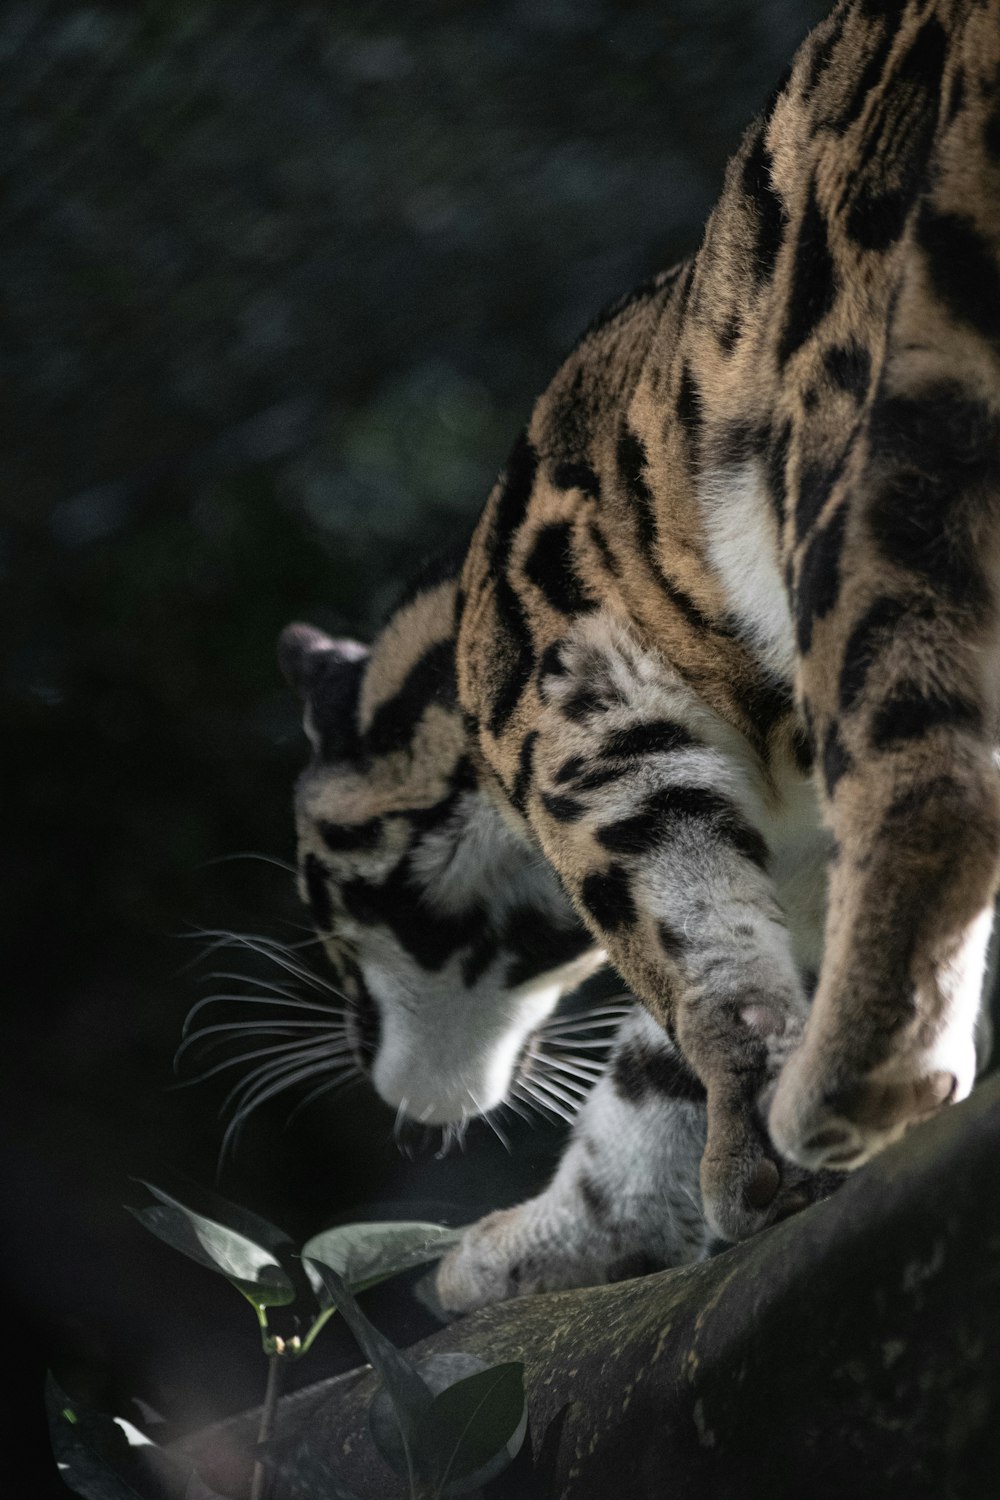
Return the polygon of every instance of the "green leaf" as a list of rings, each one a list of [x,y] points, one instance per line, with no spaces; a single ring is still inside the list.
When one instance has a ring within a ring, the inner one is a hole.
[[[522,1363],[511,1362],[465,1377],[436,1395],[418,1423],[416,1442],[422,1469],[432,1475],[440,1495],[455,1495],[481,1487],[510,1464],[524,1441],[528,1421]]]
[[[380,1386],[373,1395],[369,1408],[369,1429],[377,1450],[396,1471],[404,1474],[406,1466],[404,1447],[393,1400],[385,1386]],[[489,1367],[477,1356],[463,1352],[425,1354],[417,1363],[417,1371],[433,1397],[468,1376],[485,1370]],[[422,1478],[430,1478],[422,1461],[417,1464]]]
[[[178,1177],[178,1186],[173,1192],[142,1179],[135,1179],[162,1202],[185,1208],[194,1208],[196,1212],[241,1234],[248,1239],[271,1250],[279,1264],[285,1255],[291,1255],[295,1249],[294,1243],[286,1232],[263,1217],[195,1182],[189,1182],[175,1174],[169,1174],[171,1178]],[[184,1191],[184,1199],[177,1195]]]
[[[257,1221],[271,1231],[271,1245],[265,1245],[238,1229],[197,1212],[157,1187],[147,1183],[148,1190],[160,1200],[160,1204],[140,1209],[129,1208],[136,1218],[157,1237],[202,1265],[223,1274],[258,1308],[287,1305],[295,1299],[295,1288],[290,1274],[278,1263],[277,1256],[292,1242],[263,1220]],[[239,1210],[244,1223],[256,1221],[256,1217]]]
[[[411,1474],[414,1466],[415,1436],[418,1421],[431,1404],[432,1395],[413,1363],[370,1323],[361,1310],[345,1280],[332,1268],[318,1261],[310,1260],[333,1302],[344,1319],[369,1362],[379,1375],[392,1400],[401,1436],[405,1466],[400,1472]],[[378,1449],[388,1464],[396,1464],[397,1451]]]
[[[437,1259],[460,1240],[463,1230],[417,1221],[391,1221],[342,1225],[317,1234],[304,1245],[301,1252],[304,1259],[319,1261],[335,1270],[354,1291],[360,1291],[411,1268]]]
[[[220,1500],[219,1496],[201,1481],[188,1462],[179,1459],[145,1439],[132,1424],[86,1408],[65,1393],[50,1373],[46,1379],[45,1398],[51,1441],[56,1464],[65,1485],[86,1500]]]
[[[45,1397],[51,1445],[60,1476],[69,1489],[88,1500],[145,1500],[141,1489],[137,1487],[127,1437],[111,1418],[87,1410],[71,1399],[49,1373],[46,1380]]]

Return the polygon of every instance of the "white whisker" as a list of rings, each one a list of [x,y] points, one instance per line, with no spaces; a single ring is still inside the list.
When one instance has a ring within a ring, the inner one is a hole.
[[[538,1077],[538,1082],[560,1096],[568,1103],[572,1103],[572,1107],[577,1108],[588,1096],[590,1089],[576,1082],[563,1078],[553,1078],[541,1073]]]
[[[310,937],[295,943],[289,943],[270,934],[245,932],[232,929],[198,927],[182,935],[188,939],[207,939],[205,951],[209,952],[224,947],[246,947],[252,944],[281,953],[291,953],[320,942],[313,927],[290,923],[295,930],[308,932]]]
[[[489,1112],[480,1116],[497,1138],[506,1151],[511,1152],[511,1143],[507,1135],[501,1128],[493,1117],[492,1112]]]
[[[509,1139],[491,1116],[491,1112],[484,1110],[482,1104],[471,1089],[467,1089],[470,1098],[478,1113],[478,1117],[485,1122],[508,1152],[512,1149]]]
[[[228,1120],[220,1148],[219,1169],[236,1144],[249,1116],[273,1097],[315,1078],[288,1117],[288,1123],[314,1099],[361,1075],[347,1030],[354,1007],[351,999],[300,956],[301,950],[324,945],[312,928],[295,928],[307,936],[287,941],[268,935],[211,927],[186,935],[199,939],[203,949],[194,961],[220,989],[199,999],[186,1014],[174,1067],[179,1069],[197,1049],[199,1070],[190,1082],[201,1083],[223,1073],[241,1069],[242,1075],[224,1097],[219,1113]],[[251,970],[269,966],[270,973],[212,967],[224,955]],[[229,1013],[207,1025],[200,1018],[209,1007],[230,1006]]]
[[[321,1001],[304,998],[295,991],[274,981],[262,981],[260,977],[236,971],[220,971],[216,970],[205,976],[211,980],[220,981],[231,980],[254,988],[250,992],[228,991],[217,992],[203,998],[190,1008],[183,1029],[188,1030],[195,1016],[209,1004],[226,1002],[266,1004],[309,1011],[319,1015],[336,1015],[345,1013],[350,1007],[346,997],[340,997],[342,1003],[335,1004],[325,999]]]
[[[259,1087],[256,1092],[247,1096],[238,1106],[224,1133],[219,1156],[220,1169],[228,1153],[234,1148],[240,1132],[252,1113],[263,1103],[297,1083],[320,1072],[327,1072],[328,1066],[325,1062],[298,1069],[269,1082],[267,1086]],[[323,1086],[329,1086],[341,1080],[327,1080]]]
[[[337,1007],[266,994],[245,994],[234,992],[219,992],[205,997],[192,1006],[185,1019],[182,1029],[182,1037],[187,1036],[197,1015],[210,1005],[225,1003],[309,1011],[316,1015],[338,1020],[347,1014],[347,1006]],[[324,1025],[324,1021],[318,1021],[313,1024]],[[282,1020],[279,1013],[275,1019]]]
[[[210,952],[227,947],[237,947],[256,954],[272,962],[287,973],[315,989],[325,993],[331,993],[343,998],[335,986],[296,959],[290,956],[290,950],[267,939],[262,939],[250,934],[210,933],[216,939],[205,952]]]
[[[289,1050],[289,1044],[281,1044],[271,1049],[261,1049],[251,1053],[243,1054],[216,1065],[203,1076],[210,1076],[230,1066],[235,1066],[261,1056],[270,1056],[273,1060],[259,1065],[253,1069],[231,1089],[220,1109],[220,1114],[224,1114],[240,1093],[252,1091],[264,1078],[277,1077],[281,1072],[290,1073],[302,1062],[308,1060],[319,1064],[338,1066],[338,1059],[349,1055],[349,1048],[339,1044],[336,1048],[314,1043],[306,1047],[296,1045],[294,1050]]]
[[[543,1053],[533,1054],[545,1070],[554,1070],[586,1083],[591,1086],[599,1080],[607,1070],[606,1065],[574,1060],[563,1056],[558,1057]]]
[[[341,1087],[361,1079],[364,1075],[352,1060],[346,1063],[341,1063],[339,1075],[308,1091],[304,1097],[298,1102],[290,1113],[286,1121],[286,1129],[307,1106],[326,1093],[335,1091]]]
[[[401,1148],[401,1144],[402,1132],[408,1104],[408,1098],[403,1096],[398,1105],[393,1126],[393,1139],[398,1148]]]
[[[547,1112],[563,1120],[568,1124],[573,1124],[575,1116],[560,1105],[551,1100],[544,1098],[536,1090],[534,1083],[522,1078],[515,1082],[512,1092],[516,1092],[529,1106],[537,1112],[542,1111]]]
[[[176,1069],[184,1053],[192,1047],[201,1044],[208,1048],[219,1046],[235,1034],[248,1033],[252,1036],[294,1037],[303,1031],[324,1033],[332,1039],[346,1037],[345,1025],[333,1026],[324,1021],[303,1021],[275,1020],[271,1021],[236,1021],[203,1027],[185,1036],[175,1052],[174,1065]],[[215,1040],[206,1043],[206,1037],[214,1036]]]
[[[241,851],[233,853],[214,857],[203,862],[201,868],[207,868],[230,862],[243,861],[253,861],[268,864],[296,876],[298,872],[295,865],[279,858],[255,851]]]
[[[596,1040],[578,1040],[572,1036],[555,1038],[551,1037],[540,1038],[538,1048],[552,1046],[577,1052],[586,1050],[607,1052],[614,1044],[616,1039],[613,1034],[605,1038]]]
[[[192,931],[180,934],[181,940],[198,941],[203,944],[199,952],[181,967],[180,972],[188,972],[220,951],[231,950],[250,951],[276,962],[283,957],[287,958],[303,949],[314,945],[319,941],[313,929],[299,928],[294,930],[311,932],[309,937],[294,943],[289,943],[265,934],[240,933],[227,929],[213,929],[197,928]]]
[[[459,1120],[448,1122],[444,1128],[445,1134],[442,1140],[441,1150],[436,1155],[436,1159],[443,1155],[453,1144],[457,1144],[460,1149],[464,1154],[467,1134],[471,1121],[477,1117],[475,1113],[463,1107]],[[476,1099],[464,1076],[460,1074],[460,1080],[466,1094],[476,1110],[480,1109]]]
[[[185,1037],[185,1044],[207,1035],[223,1031],[256,1030],[260,1031],[283,1028],[288,1032],[303,1030],[316,1031],[326,1030],[343,1034],[345,1030],[347,1011],[322,1011],[323,1019],[297,1019],[279,1014],[268,1017],[218,1022],[202,1026],[193,1031],[188,1030]],[[239,1002],[245,997],[227,997]],[[268,1003],[260,1000],[261,1005]]]
[[[254,1049],[223,1060],[202,1071],[194,1078],[179,1085],[184,1087],[194,1083],[201,1083],[222,1072],[264,1057],[281,1057],[286,1061],[312,1055],[333,1060],[351,1053],[350,1045],[345,1042],[330,1045],[317,1043],[307,1049],[296,1043],[281,1043],[269,1048]],[[229,1099],[221,1107],[224,1113]]]
[[[547,1083],[568,1093],[582,1102],[587,1098],[592,1091],[594,1084],[593,1080],[589,1079],[582,1081],[563,1074],[555,1074],[540,1072],[538,1076]]]
[[[562,1025],[568,1026],[577,1025],[593,1021],[603,1021],[609,1024],[614,1021],[619,1021],[635,1013],[636,1006],[619,1003],[610,1003],[572,1013],[558,1011],[545,1022],[540,1029],[544,1030],[555,1029]]]
[[[246,1096],[238,1104],[230,1129],[236,1122],[237,1117],[245,1117],[268,1099],[284,1091],[295,1083],[330,1071],[329,1059],[318,1060],[286,1059],[280,1064],[271,1064],[256,1069],[231,1092],[228,1100],[236,1100],[242,1092]]]
[[[621,1020],[602,1019],[600,1020],[588,1020],[575,1023],[565,1023],[559,1026],[543,1026],[538,1033],[548,1039],[566,1036],[587,1035],[600,1031],[614,1035],[620,1026]]]
[[[593,1075],[600,1076],[606,1069],[608,1059],[590,1056],[579,1056],[571,1049],[546,1047],[539,1049],[539,1055],[554,1063],[559,1063],[576,1067]]]
[[[534,1125],[535,1121],[530,1112],[514,1102],[513,1094],[514,1092],[514,1086],[512,1085],[511,1093],[505,1101],[505,1106],[521,1119],[530,1125]]]
[[[575,1093],[569,1091],[569,1086],[563,1086],[544,1076],[536,1074],[531,1078],[531,1082],[535,1088],[557,1100],[575,1112],[579,1105],[579,1100]]]

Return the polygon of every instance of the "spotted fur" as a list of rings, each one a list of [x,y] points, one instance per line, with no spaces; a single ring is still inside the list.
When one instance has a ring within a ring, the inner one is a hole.
[[[648,1085],[659,1115],[615,1093],[634,1042],[623,1037],[615,1066],[586,1106],[633,1153],[603,1176],[588,1175],[586,1117],[543,1198],[476,1228],[440,1271],[448,1305],[464,1308],[519,1289],[611,1275],[618,1229],[632,1254],[663,1261],[700,1253],[699,1231],[665,1229],[655,1244],[656,1212],[629,1217],[635,1181],[650,1183],[663,1226],[679,1222],[698,1154],[700,1201],[709,1230],[739,1238],[786,1211],[801,1170],[852,1169],[927,1114],[968,1093],[1000,867],[998,548],[1000,544],[1000,0],[843,0],[800,48],[786,80],[744,137],[697,255],[640,288],[592,325],[542,396],[485,508],[459,576],[427,585],[393,618],[362,671],[333,645],[297,628],[285,651],[308,697],[318,758],[299,795],[304,878],[317,921],[335,946],[387,931],[416,956],[408,978],[380,970],[382,1016],[413,1003],[422,959],[401,931],[448,904],[415,840],[474,804],[489,823],[496,877],[459,911],[448,981],[419,991],[440,1010],[441,1097],[460,1107],[465,1048],[510,1026],[496,1090],[511,1086],[521,1049],[560,990],[604,954],[661,1029],[641,1022],[647,1078],[682,1077],[703,1103]],[[520,989],[501,970],[529,908],[548,932]],[[454,977],[478,940],[493,954],[488,999]],[[333,849],[323,823],[349,830],[372,846]],[[570,1223],[608,1228],[592,1259]],[[403,1090],[377,1056],[375,1085],[398,1104]],[[383,894],[350,910],[357,880]],[[448,1026],[471,996],[455,1053]]]

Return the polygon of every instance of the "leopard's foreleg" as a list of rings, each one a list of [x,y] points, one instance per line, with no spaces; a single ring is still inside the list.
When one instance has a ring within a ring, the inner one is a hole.
[[[781,1171],[758,1111],[758,1097],[799,1038],[808,1006],[769,868],[770,857],[753,753],[743,737],[711,709],[656,652],[644,647],[605,610],[580,618],[546,657],[539,679],[527,813],[543,848],[612,962],[675,1042],[707,1090],[708,1133],[700,1177],[706,1215],[714,1231],[731,1240],[750,1234],[782,1211]]]

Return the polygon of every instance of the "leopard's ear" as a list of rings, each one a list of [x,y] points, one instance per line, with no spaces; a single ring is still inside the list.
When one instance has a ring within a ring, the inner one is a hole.
[[[340,664],[358,663],[368,656],[368,647],[352,639],[334,639],[315,627],[304,623],[291,623],[281,633],[278,643],[278,661],[286,680],[304,701],[309,701],[317,684],[326,680]]]
[[[294,622],[282,631],[278,645],[279,664],[288,683],[298,694],[306,706],[304,728],[314,746],[328,759],[350,756],[357,747],[357,703],[363,666],[369,654],[367,646],[350,639],[334,639],[313,626]]]

